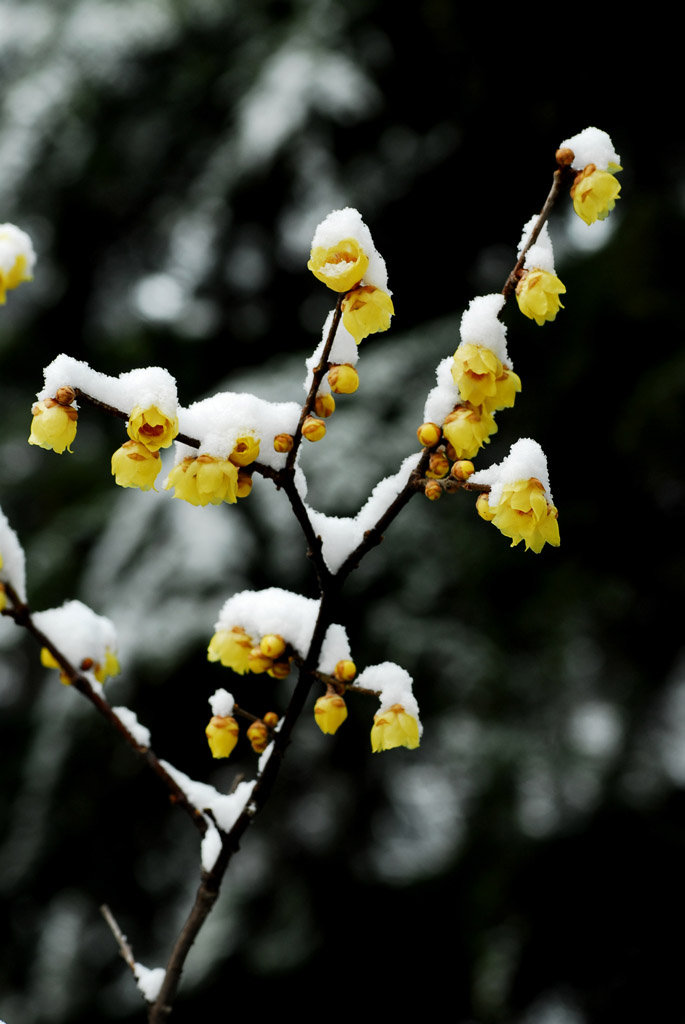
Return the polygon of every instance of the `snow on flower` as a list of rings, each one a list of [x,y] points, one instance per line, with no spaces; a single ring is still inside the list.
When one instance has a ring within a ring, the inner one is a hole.
[[[318,226],[314,234],[308,267],[316,277],[334,291],[345,292],[361,284],[373,286],[388,294],[386,263],[375,248],[370,231],[357,210],[348,207],[343,209],[332,211]]]
[[[604,220],[613,209],[620,192],[620,186],[614,174],[621,170],[620,157],[615,150],[611,138],[606,132],[594,127],[588,127],[578,134],[562,142],[560,149],[567,149],[573,152],[573,159],[570,166],[578,172],[571,191],[575,212],[589,225],[598,220]]]
[[[117,637],[113,623],[108,618],[98,615],[82,602],[74,599],[58,607],[33,614],[33,621],[38,628],[77,670],[91,675],[95,681],[102,683],[106,677],[118,673],[118,663],[116,659]],[[48,658],[43,658],[43,664],[50,664],[51,657],[48,651]],[[57,667],[56,663],[50,667]]]
[[[0,224],[0,304],[4,304],[6,300],[6,291],[15,288],[22,282],[32,280],[36,258],[30,237],[23,231],[14,225],[9,223]]]
[[[423,730],[420,720],[418,704],[413,694],[412,679],[406,670],[391,661],[367,667],[357,678],[356,685],[377,691],[379,695],[380,707],[374,718],[374,723],[371,733],[372,752],[379,752],[402,746],[412,749],[418,748]]]

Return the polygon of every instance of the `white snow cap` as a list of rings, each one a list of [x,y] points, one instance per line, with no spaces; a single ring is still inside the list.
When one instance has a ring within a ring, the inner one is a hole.
[[[138,989],[148,1003],[154,1003],[158,996],[166,973],[165,969],[161,967],[150,969],[137,962],[134,965],[134,973]]]
[[[536,241],[527,252],[524,264],[525,270],[540,269],[555,275],[554,255],[552,244],[546,223],[542,229]],[[539,214],[534,214],[524,227],[516,255],[520,256],[539,218]]]
[[[355,681],[355,685],[377,691],[380,699],[379,714],[397,704],[401,705],[406,712],[417,719],[420,737],[423,730],[419,717],[419,711],[418,704],[413,694],[413,681],[408,672],[400,666],[391,662],[385,662],[370,666],[360,673]]]
[[[0,570],[0,582],[8,583],[13,587],[21,601],[26,602],[25,573],[25,555],[16,533],[10,526],[6,517],[0,508],[0,556],[2,563]]]
[[[139,745],[148,748],[151,746],[151,734],[148,728],[139,723],[137,716],[132,710],[124,706],[112,707],[112,710],[131,734]]]
[[[260,591],[245,591],[235,594],[224,603],[214,630],[229,630],[235,626],[242,626],[248,635],[257,643],[262,636],[269,634],[279,635],[294,648],[301,657],[305,657],[309,648],[319,610],[320,602],[279,588],[270,588]],[[351,659],[349,644],[345,630],[341,625],[332,624],[328,629],[323,643],[318,665],[319,670],[331,675],[338,661]]]
[[[226,833],[230,830],[250,801],[256,780],[241,781],[230,794],[221,794],[211,785],[194,780],[167,761],[161,760],[160,763],[180,788],[190,803],[201,812],[211,811],[219,828]],[[208,825],[212,820],[207,818]]]
[[[30,237],[21,229],[10,223],[0,224],[0,272],[9,274],[22,256],[25,260],[27,273],[31,275],[35,266],[36,256]]]
[[[494,508],[499,502],[505,485],[533,478],[537,478],[543,484],[549,504],[554,504],[550,488],[547,459],[540,445],[530,438],[522,438],[513,444],[507,457],[500,463],[474,473],[469,479],[469,483],[485,484],[491,487],[488,498],[489,505]]]
[[[200,441],[200,450],[175,442],[176,464],[189,455],[206,454],[225,459],[229,457],[239,437],[250,436],[260,441],[259,461],[274,468],[281,468],[285,463],[286,455],[274,452],[273,439],[279,433],[295,433],[301,409],[296,402],[275,403],[267,401],[249,393],[223,392],[194,403],[187,408],[179,408],[179,427],[181,432]]]
[[[436,368],[436,386],[429,392],[424,406],[423,417],[423,422],[433,422],[439,425],[443,424],[447,416],[454,409],[455,405],[461,404],[463,400],[458,387],[454,382],[451,371],[454,361],[453,356],[443,358]]]
[[[176,380],[162,367],[149,367],[134,369],[114,378],[94,370],[88,364],[61,353],[44,370],[44,387],[37,395],[39,400],[53,397],[60,387],[69,385],[82,391],[102,402],[129,414],[136,406],[145,409],[155,406],[171,419],[177,415]]]
[[[232,715],[234,706],[234,700],[233,695],[221,687],[215,691],[213,695],[209,698],[209,702],[213,716],[228,717]]]
[[[476,297],[472,299],[467,310],[463,313],[461,322],[460,333],[462,342],[480,345],[491,349],[500,360],[510,366],[506,343],[506,326],[497,318],[506,301],[501,293],[495,293]]]
[[[327,249],[348,238],[355,239],[369,260],[369,265],[361,284],[374,286],[389,294],[387,279],[387,270],[385,262],[376,249],[369,229],[356,209],[349,207],[333,211],[317,226],[312,242],[312,249],[322,247]]]
[[[582,132],[562,142],[559,148],[570,148],[574,154],[574,159],[571,165],[574,170],[582,170],[589,164],[595,164],[598,169],[607,170],[610,164],[620,168],[620,156],[615,152],[611,138],[606,132],[595,127],[587,127]]]
[[[117,638],[114,625],[108,618],[98,615],[87,606],[78,600],[72,600],[59,607],[32,614],[34,623],[77,670],[81,671],[80,667],[83,659],[91,659],[95,664],[104,665],[107,651],[115,652],[117,647]],[[85,673],[92,682],[97,682],[91,671]]]

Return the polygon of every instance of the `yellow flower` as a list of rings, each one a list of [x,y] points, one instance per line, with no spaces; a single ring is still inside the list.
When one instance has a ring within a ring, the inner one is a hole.
[[[307,265],[316,278],[336,292],[346,292],[355,287],[362,280],[369,264],[369,258],[355,239],[347,238],[330,247],[317,246],[313,248]]]
[[[238,625],[229,630],[219,630],[213,636],[208,647],[208,661],[213,662],[219,661],[223,665],[239,674],[244,674],[248,671],[249,663],[249,655],[254,645],[254,641],[247,634],[243,628]]]
[[[457,459],[471,459],[485,443],[489,443],[489,436],[498,430],[492,414],[484,407],[474,407],[468,404],[464,404],[457,407],[447,418],[443,426],[443,435],[455,450]]]
[[[136,487],[146,491],[152,488],[161,468],[161,459],[158,451],[150,451],[145,445],[133,440],[128,440],[112,455],[111,468],[117,484],[123,487]]]
[[[523,540],[527,549],[539,553],[546,542],[557,547],[560,543],[557,509],[547,501],[543,484],[536,477],[504,485],[500,499],[494,507],[490,505],[487,516],[504,535],[512,539],[512,548]]]
[[[170,446],[179,429],[177,417],[169,418],[156,406],[151,406],[144,410],[137,406],[131,411],[127,429],[130,438],[144,445],[151,451],[157,451]]]
[[[174,488],[174,496],[197,506],[205,506],[210,503],[217,505],[223,502],[236,503],[237,497],[238,469],[230,460],[217,458],[207,455],[201,455],[197,457],[188,457],[171,470],[164,489]]]
[[[22,282],[32,280],[32,272],[35,261],[35,255],[30,238],[25,232],[13,225],[8,223],[0,225],[0,304],[4,304],[6,300],[6,291],[15,288]]]
[[[110,648],[105,648],[105,658],[103,664],[95,664],[94,669],[94,674],[97,681],[102,684],[109,678],[118,675],[120,671],[120,665],[117,656]]]
[[[419,729],[417,719],[410,715],[401,704],[396,704],[391,707],[377,713],[374,717],[374,724],[371,731],[371,742],[373,752],[379,752],[402,746],[412,749],[419,747]]]
[[[211,719],[205,730],[209,745],[213,758],[224,758],[229,757],[238,742],[239,728],[237,721],[231,716],[219,716],[215,715]]]
[[[588,164],[576,177],[570,192],[575,211],[588,225],[593,223],[597,220],[604,220],[615,206],[615,202],[619,195],[621,187],[615,176],[607,170],[598,170],[594,164]],[[622,169],[612,164],[612,169],[618,171]]]
[[[40,660],[42,665],[47,668],[60,670],[60,682],[65,685],[71,685],[71,679],[66,673],[62,671],[62,668],[52,654],[47,648],[43,647],[40,652]]]
[[[454,364],[451,371],[453,379],[464,401],[476,406],[484,406],[489,412],[513,406],[516,393],[522,389],[519,376],[504,365],[491,349],[481,345],[462,342],[454,353]]]
[[[76,435],[78,414],[76,409],[69,405],[65,406],[49,398],[33,404],[32,410],[33,416],[30,435],[28,439],[29,444],[36,445],[61,454],[66,449],[71,451],[71,447]]]
[[[260,449],[260,440],[250,435],[243,435],[238,438],[230,456],[230,461],[237,466],[242,467],[249,465],[257,459]]]
[[[370,334],[386,331],[389,327],[391,318],[394,313],[394,307],[390,296],[380,289],[369,285],[356,288],[345,296],[342,305],[342,318],[344,327],[354,338],[357,344]]]
[[[560,279],[550,272],[535,268],[524,273],[516,288],[516,298],[521,312],[526,316],[535,320],[539,327],[546,322],[554,320],[560,308],[564,308],[558,296],[565,293],[566,289]]]
[[[324,734],[334,734],[346,719],[348,714],[346,705],[343,697],[333,691],[330,691],[318,698],[314,707],[314,712],[316,723]]]

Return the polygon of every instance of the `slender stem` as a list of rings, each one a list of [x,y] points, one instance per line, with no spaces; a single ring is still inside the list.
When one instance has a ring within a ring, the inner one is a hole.
[[[125,935],[121,930],[108,905],[104,904],[99,908],[112,933],[117,943],[122,957],[135,975],[135,961],[132,949]]]

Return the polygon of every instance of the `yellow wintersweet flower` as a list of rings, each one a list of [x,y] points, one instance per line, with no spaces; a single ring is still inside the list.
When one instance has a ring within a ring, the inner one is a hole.
[[[136,487],[146,491],[153,487],[161,468],[161,458],[158,451],[150,451],[145,445],[133,440],[128,440],[112,455],[111,470],[117,484],[123,487]]]
[[[357,344],[370,334],[386,331],[389,327],[394,308],[390,295],[378,288],[369,285],[356,288],[348,293],[345,297],[342,304],[342,318],[344,327],[354,338]]]
[[[598,220],[604,220],[615,206],[615,202],[619,195],[621,187],[614,175],[607,170],[598,170],[594,164],[589,164],[577,175],[570,193],[573,203],[575,212],[589,225]],[[620,167],[616,165],[610,165],[612,170],[621,171]]]
[[[249,655],[254,645],[253,639],[238,625],[229,630],[219,630],[213,636],[208,647],[207,657],[210,662],[218,661],[224,666],[231,669],[239,674],[245,674],[249,667]]]
[[[69,452],[76,435],[78,414],[76,409],[69,405],[62,405],[53,399],[49,398],[33,404],[32,410],[33,418],[28,443],[62,454],[66,448]]]
[[[492,413],[483,406],[475,407],[467,403],[459,406],[448,416],[443,425],[443,435],[454,449],[457,459],[469,459],[476,455],[483,444],[489,443],[489,436],[498,430]]]
[[[6,300],[6,291],[15,288],[22,282],[32,280],[32,273],[35,260],[35,255],[31,241],[28,235],[14,225],[7,223],[0,225],[0,304],[4,304]]]
[[[324,734],[335,734],[346,719],[348,714],[346,705],[343,697],[331,690],[317,699],[314,708],[315,721]]]
[[[237,743],[239,734],[239,727],[237,721],[231,716],[219,716],[215,715],[211,719],[205,730],[209,745],[213,758],[226,758],[231,754]]]
[[[169,418],[158,407],[153,405],[144,410],[140,406],[136,406],[131,412],[127,427],[128,434],[131,439],[144,445],[151,451],[157,451],[170,446],[178,432],[179,427],[177,417]]]
[[[451,371],[454,382],[458,388],[463,399],[475,406],[484,406],[489,412],[513,406],[516,393],[521,390],[521,381],[517,374],[505,366],[491,349],[481,345],[462,342],[454,353],[454,362]]]
[[[164,489],[174,488],[174,496],[197,506],[204,506],[208,504],[235,503],[237,498],[238,469],[231,461],[203,454],[197,457],[187,457],[171,470]]]
[[[362,279],[368,268],[369,258],[356,240],[348,237],[330,247],[317,246],[313,248],[307,265],[316,278],[336,292],[346,292],[355,287]]]
[[[417,719],[409,714],[401,704],[395,704],[389,708],[378,712],[374,717],[374,724],[371,731],[371,742],[373,752],[379,752],[402,746],[412,749],[419,747],[419,729]]]
[[[102,684],[109,678],[116,676],[120,673],[120,665],[117,656],[110,648],[106,648],[104,662],[101,664],[94,664],[94,675],[97,681]]]
[[[238,438],[230,456],[230,461],[234,464],[241,467],[247,466],[256,460],[259,454],[260,448],[260,440],[251,435],[243,435]]]
[[[564,308],[558,296],[565,293],[566,289],[560,279],[550,272],[537,268],[524,272],[524,273],[516,288],[516,298],[521,312],[526,316],[536,321],[537,325],[541,326],[547,321],[554,320],[560,308]]]
[[[512,539],[512,548],[523,540],[527,550],[532,550],[538,554],[546,543],[559,547],[560,539],[557,519],[558,510],[547,501],[544,485],[536,477],[504,485],[500,499],[494,507],[490,506],[488,516],[496,527],[506,536]]]

